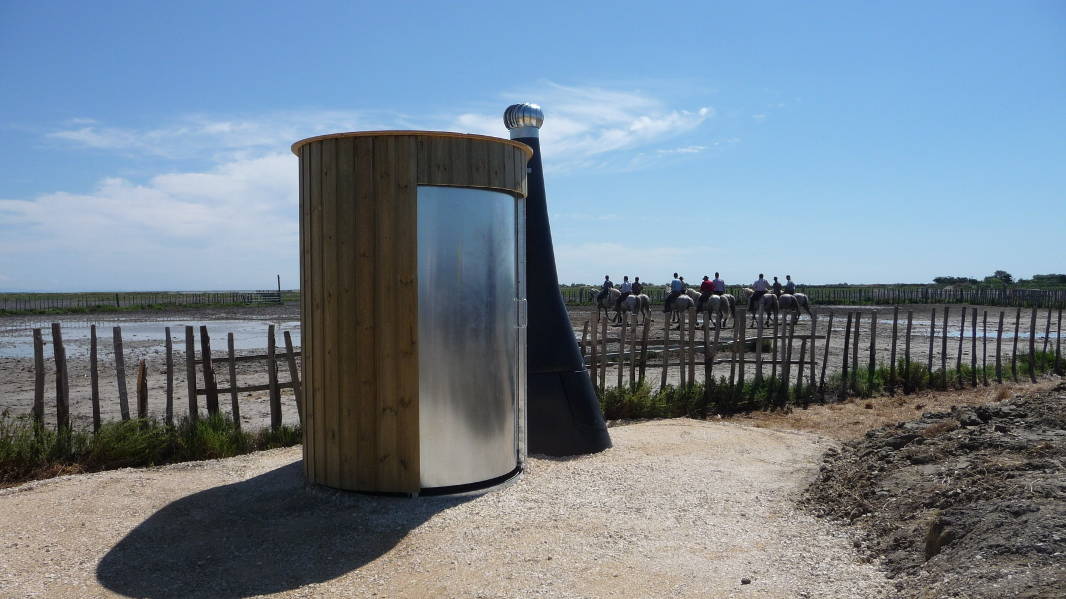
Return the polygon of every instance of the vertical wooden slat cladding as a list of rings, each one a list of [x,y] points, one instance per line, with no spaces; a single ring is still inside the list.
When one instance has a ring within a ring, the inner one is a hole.
[[[311,370],[309,366],[311,358],[310,341],[313,331],[309,318],[313,312],[309,309],[311,289],[309,282],[310,276],[310,219],[308,215],[312,201],[309,188],[310,152],[309,146],[304,146],[300,151],[300,264],[301,313],[302,363],[305,378]],[[314,447],[306,433],[312,426],[313,410],[309,407],[311,394],[311,384],[305,384],[302,397],[303,413],[301,424],[305,433],[305,441],[303,449],[305,476],[313,481]]]
[[[478,136],[413,132],[326,135],[296,144],[293,151],[300,157],[300,245],[303,333],[305,473],[312,482],[353,490],[412,493],[419,491],[417,190],[419,184],[488,188],[523,196],[528,148],[511,142]]]
[[[372,174],[374,169],[373,152],[375,140],[369,137],[355,138],[355,210],[356,222],[354,232],[356,247],[355,275],[357,293],[356,326],[354,333],[355,348],[350,369],[356,373],[357,383],[350,398],[354,403],[354,422],[345,423],[355,438],[354,450],[355,454],[355,470],[349,474],[351,483],[344,488],[374,490],[376,485],[377,412],[376,408],[377,386],[377,357],[373,340],[377,330],[373,305],[377,276],[377,267],[375,263],[377,214]]]

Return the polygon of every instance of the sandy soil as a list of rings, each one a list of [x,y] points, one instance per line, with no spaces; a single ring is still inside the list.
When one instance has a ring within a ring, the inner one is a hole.
[[[483,495],[411,499],[365,496],[303,486],[299,449],[277,450],[225,460],[65,477],[0,491],[0,594],[4,597],[243,597],[264,594],[283,597],[809,597],[888,597],[888,583],[874,563],[858,558],[844,532],[794,506],[816,473],[820,455],[835,444],[819,436],[717,423],[673,419],[611,429],[616,447],[600,454],[571,459],[531,459],[528,471],[512,484]]]
[[[900,597],[919,599],[938,597],[1045,599],[1062,596],[1066,585],[1066,492],[1064,459],[1066,455],[1066,384],[1041,393],[1031,390],[981,406],[925,412],[920,419],[876,429],[845,445],[841,451],[828,450],[818,479],[810,488],[804,502],[813,511],[850,524],[865,554],[880,557]]]

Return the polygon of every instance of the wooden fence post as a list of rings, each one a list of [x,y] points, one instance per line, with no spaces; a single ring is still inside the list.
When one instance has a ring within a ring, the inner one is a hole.
[[[170,327],[165,327],[165,350],[166,372],[166,384],[165,407],[164,416],[166,425],[170,427],[173,423],[173,384],[174,380],[173,373],[173,346]]]
[[[139,360],[136,375],[137,414],[139,419],[143,419],[147,418],[147,369],[145,359]]]
[[[664,314],[664,337],[662,355],[662,367],[660,383],[660,389],[665,388],[667,381],[669,362],[670,325],[670,315],[668,312]]]
[[[756,386],[763,382],[763,361],[762,357],[763,349],[763,334],[764,324],[761,319],[757,319],[756,328],[756,350],[755,354],[756,366],[756,370],[754,382]]]
[[[585,358],[587,349],[586,344],[588,338],[589,328],[589,320],[585,320],[583,327],[581,340],[580,347],[581,354],[583,358]]]
[[[40,328],[33,328],[33,335],[34,357],[34,396],[32,412],[32,416],[35,424],[39,426],[43,425],[44,417],[45,368],[44,357],[44,347],[42,333]]]
[[[868,388],[872,388],[873,382],[875,378],[876,368],[876,338],[878,326],[878,311],[874,310],[871,315],[870,350],[867,372],[867,384]],[[858,368],[858,362],[854,367]]]
[[[1057,314],[1055,356],[1055,369],[1056,373],[1062,375],[1064,370],[1062,366],[1061,348],[1062,330],[1062,308],[1059,308]]]
[[[272,324],[268,326],[268,340],[267,350],[269,394],[271,419],[271,427],[274,431],[280,429],[282,422],[282,417],[280,395],[280,391],[278,384],[276,353],[275,325]]]
[[[637,384],[636,373],[637,347],[637,323],[638,321],[636,313],[634,313],[632,326],[630,330],[630,344],[629,367],[629,384],[631,389],[635,389]]]
[[[795,317],[786,317],[785,327],[787,330],[786,344],[784,354],[784,362],[782,368],[782,405],[788,404],[789,396],[789,389],[794,336],[796,321]]]
[[[185,335],[186,373],[188,395],[189,411],[189,418],[192,423],[198,421],[198,406],[195,361],[195,343],[193,326],[185,326]]]
[[[844,348],[842,359],[842,371],[841,386],[838,394],[838,398],[841,402],[846,399],[848,392],[849,368],[849,345],[851,338],[851,330],[853,315],[849,312],[847,319],[845,331]]]
[[[817,318],[812,315],[811,320],[811,326],[809,339],[810,341],[810,351],[809,382],[808,389],[813,389],[815,384],[815,364],[816,360],[815,345],[817,322]]]
[[[996,347],[996,357],[995,374],[997,384],[1002,384],[1003,380],[1002,372],[1001,353],[1001,348],[1004,319],[1004,311],[1001,310],[999,314]]]
[[[1012,345],[1011,372],[1013,381],[1018,383],[1017,360],[1017,351],[1020,328],[1021,309],[1020,307],[1016,309],[1014,337]]]
[[[768,384],[768,397],[775,397],[778,389],[777,370],[778,372],[778,346],[783,347],[783,343],[779,343],[779,323],[776,318],[773,324],[771,346],[771,375]],[[757,317],[757,324],[763,321]]]
[[[602,367],[599,372],[600,379],[599,384],[600,388],[606,389],[606,378],[608,367],[608,320],[606,316],[601,320],[601,341],[602,345],[601,350],[601,358],[603,362]]]
[[[982,327],[982,377],[983,385],[987,387],[989,385],[989,381],[987,369],[987,355],[988,335],[987,324],[988,326],[987,310],[983,310]]]
[[[293,387],[294,397],[297,405],[299,424],[303,426],[303,414],[302,387],[299,369],[297,365],[292,341],[290,331],[286,330],[284,333],[284,340],[286,349],[288,366],[290,377]]]
[[[688,382],[689,386],[693,386],[695,382],[695,328],[697,317],[697,313],[694,308],[690,308],[687,349],[688,357]]]
[[[972,307],[971,318],[971,387],[977,387],[977,358],[976,354],[977,344],[977,309]]]
[[[746,317],[739,322],[739,341],[735,337],[734,344],[739,344],[737,348],[739,355],[737,385],[734,389],[734,398],[736,398],[738,393],[742,394],[745,382],[745,377],[746,363],[745,359],[746,355]]]
[[[903,390],[904,394],[913,393],[916,387],[912,384],[911,371],[911,338],[913,318],[913,311],[907,310],[907,323],[904,343],[905,347],[904,352],[904,373]]]
[[[201,352],[201,361],[206,394],[206,400],[207,410],[210,415],[215,415],[220,413],[219,409],[217,385],[215,375],[213,368],[212,353],[209,334],[206,325],[201,325],[200,330]]]
[[[827,325],[824,352],[821,369],[818,390],[820,401],[824,402],[825,398],[825,381],[828,362],[834,312],[830,308],[829,313],[829,319]]]
[[[1044,336],[1044,340],[1042,349],[1042,353],[1046,353],[1048,348],[1052,316],[1052,310],[1049,308],[1047,311],[1047,316]]]
[[[1037,334],[1037,311],[1034,307],[1031,311],[1031,317],[1029,341],[1029,362],[1028,371],[1031,382],[1037,383],[1036,372],[1036,357],[1035,342]]]
[[[944,306],[944,321],[942,327],[941,368],[941,390],[947,390],[947,376],[946,367],[947,353],[948,333],[949,311],[949,306]]]
[[[590,354],[588,362],[590,379],[594,388],[598,386],[599,350],[599,311],[595,310],[592,317],[591,334],[591,345]]]
[[[628,326],[628,320],[629,314],[627,311],[622,317],[620,332],[619,351],[616,386],[621,390],[623,383],[625,363],[625,349],[626,333]]]
[[[682,388],[686,386],[686,381],[687,361],[685,344],[686,338],[687,312],[679,312],[678,340],[679,346],[678,358],[679,366],[679,387]]]
[[[703,349],[704,371],[705,398],[709,400],[709,391],[711,384],[711,369],[709,340],[710,336],[711,320],[710,313],[705,317],[703,331]],[[718,315],[716,311],[716,320]]]
[[[854,326],[854,337],[852,347],[852,352],[851,363],[852,367],[851,378],[851,387],[854,394],[859,395],[857,376],[859,369],[858,354],[860,334],[860,328],[861,312],[856,312]]]
[[[927,365],[927,381],[929,389],[934,387],[933,368],[934,344],[935,338],[936,316],[936,310],[934,307],[931,312],[928,344]]]
[[[711,366],[708,371],[711,380],[713,380],[713,367],[716,359],[722,326],[723,322],[721,313],[716,316],[716,323],[714,337],[711,348],[710,361]]]
[[[893,309],[892,337],[891,340],[890,365],[889,388],[889,394],[894,396],[897,379],[897,371],[896,359],[897,349],[898,319],[899,307],[897,304]]]
[[[126,376],[124,364],[124,354],[121,327],[115,326],[113,329],[113,341],[117,386],[119,397],[121,419],[125,421],[130,419],[130,414],[127,389]]]
[[[227,338],[228,372],[232,417],[236,430],[241,430],[240,410],[238,398],[236,370],[235,342],[233,332],[228,332]]]
[[[801,338],[801,343],[799,363],[799,367],[797,372],[796,387],[796,393],[797,399],[802,397],[804,407],[806,407],[808,403],[806,396],[803,392],[803,378],[806,354],[807,342],[807,338]]]
[[[98,368],[98,346],[96,324],[90,324],[90,397],[94,434],[100,431],[101,424],[99,385]]]
[[[644,383],[646,373],[648,341],[650,325],[650,322],[646,317],[643,325],[641,347],[639,382]]]
[[[62,338],[60,323],[52,323],[53,352],[56,365],[56,383],[57,431],[70,430],[69,406],[69,383],[65,350]]]
[[[967,310],[964,306],[961,310],[960,327],[960,334],[956,359],[956,383],[959,388],[963,388],[963,376],[961,368],[962,364],[962,357],[964,348],[965,332]]]

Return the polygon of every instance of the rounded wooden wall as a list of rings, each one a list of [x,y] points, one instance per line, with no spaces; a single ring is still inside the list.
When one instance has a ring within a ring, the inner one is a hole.
[[[417,229],[417,186],[432,185],[491,189],[522,197],[526,194],[526,164],[532,153],[526,145],[498,138],[442,132],[386,131],[335,134],[309,138],[291,146],[300,164],[300,245],[303,372],[302,412],[305,473],[310,482],[348,490],[413,493],[420,489]]]

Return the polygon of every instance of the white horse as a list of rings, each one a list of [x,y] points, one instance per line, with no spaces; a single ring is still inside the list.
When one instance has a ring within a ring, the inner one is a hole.
[[[764,326],[769,323],[771,315],[774,321],[777,321],[779,305],[778,297],[772,293],[768,292],[761,296],[752,311],[752,321],[753,325],[757,323],[757,317],[760,312],[764,315]],[[756,291],[750,288],[743,288],[743,292],[745,297],[745,301],[750,304],[750,300]]]
[[[684,292],[674,299],[670,307],[669,311],[666,310],[665,303],[663,312],[669,312],[671,321],[675,321],[680,322],[680,315],[688,312],[689,309],[695,307],[695,300]],[[669,288],[667,288],[667,295],[669,295]]]
[[[806,295],[801,293],[783,294],[778,298],[779,308],[782,311],[793,314],[795,319],[799,319],[801,310],[806,311],[809,317],[814,319],[809,306],[809,301]]]
[[[642,294],[631,294],[618,307],[618,300],[622,293],[616,288],[609,289],[607,295],[601,299],[599,299],[600,288],[588,287],[589,292],[593,295],[597,310],[603,310],[605,318],[613,322],[617,321],[620,317],[620,312],[631,312],[642,317],[645,322],[649,319],[651,313],[649,296]],[[609,315],[609,310],[615,310],[615,318],[611,319]]]
[[[706,313],[705,318],[707,322],[714,322],[714,316],[717,315],[721,317],[721,322],[724,323],[728,315],[728,303],[720,296],[711,294],[703,304],[702,312]],[[696,302],[697,307],[699,304],[699,299],[702,293],[690,288],[685,290],[685,294]]]

